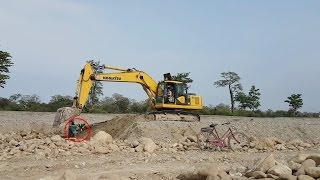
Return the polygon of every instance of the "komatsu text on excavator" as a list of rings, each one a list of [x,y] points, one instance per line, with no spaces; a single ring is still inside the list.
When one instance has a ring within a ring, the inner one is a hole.
[[[87,63],[81,71],[79,81],[78,79],[76,94],[74,101],[73,108],[77,108],[80,113],[88,101],[90,91],[95,81],[112,82],[117,82],[136,83],[141,85],[151,101],[151,105],[154,111],[147,113],[153,117],[153,120],[169,120],[192,121],[200,121],[200,116],[194,112],[203,108],[203,104],[202,97],[188,92],[188,87],[185,83],[173,80],[170,73],[164,74],[164,81],[156,82],[151,76],[144,72],[134,69],[128,69],[113,67],[106,65],[99,67],[105,71],[102,73],[97,73],[91,64]]]

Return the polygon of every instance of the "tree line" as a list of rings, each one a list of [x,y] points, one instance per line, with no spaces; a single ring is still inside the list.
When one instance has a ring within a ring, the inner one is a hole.
[[[73,97],[69,96],[57,95],[51,96],[49,103],[41,102],[40,97],[36,95],[29,95],[15,94],[7,98],[0,97],[0,110],[13,111],[27,111],[50,112],[54,112],[58,109],[62,107],[68,107],[72,106],[73,102]],[[151,110],[149,108],[148,100],[141,101],[137,101],[133,99],[128,98],[120,94],[115,93],[110,97],[105,97],[100,100],[93,105],[88,105],[84,107],[84,112],[93,113],[144,113]]]
[[[0,97],[0,111],[23,111],[46,112],[56,112],[58,108],[64,107],[68,107],[72,106],[73,102],[73,97],[70,96],[58,95],[51,96],[50,100],[46,103],[41,101],[39,96],[35,95],[29,95],[15,94],[7,98]],[[110,97],[104,97],[100,99],[94,104],[85,106],[84,112],[89,113],[138,113],[142,114],[147,112],[152,111],[149,100],[138,101],[124,96],[120,94],[115,93]],[[319,117],[319,114],[315,113],[307,113],[307,112],[295,114],[289,113],[289,111],[279,110],[275,111],[269,110],[266,111],[256,110],[255,111],[237,108],[232,112],[230,106],[224,104],[220,104],[216,106],[209,105],[205,107],[197,113],[204,115],[219,115],[236,116],[259,117],[286,117],[290,116],[309,117]]]
[[[220,104],[216,106],[208,105],[198,112],[201,114],[214,115],[225,115],[248,116],[271,117],[297,116],[306,117],[319,117],[319,113],[303,113],[298,111],[303,105],[302,94],[297,93],[292,94],[283,101],[289,104],[289,111],[280,110],[276,111],[269,110],[265,111],[258,110],[261,105],[260,98],[261,94],[260,90],[254,85],[252,85],[249,91],[245,92],[241,83],[240,82],[241,78],[236,72],[221,72],[221,79],[214,82],[213,84],[217,87],[227,87],[228,93],[230,97],[230,105]],[[151,110],[151,106],[149,100],[139,101],[125,97],[120,94],[114,94],[110,97],[103,97],[103,84],[96,80],[90,92],[88,102],[84,109],[85,112],[92,113],[144,113]],[[15,94],[7,98],[0,97],[0,110],[27,111],[40,111],[55,112],[58,108],[63,107],[71,106],[73,102],[73,98],[71,96],[53,95],[48,103],[41,102],[40,97],[36,95],[29,95]],[[0,51],[0,87],[3,88],[9,78],[9,69],[13,64],[11,56],[8,52]],[[173,79],[188,84],[194,81],[190,76],[190,72],[186,73],[179,73],[173,76]],[[97,73],[101,72],[99,61],[89,61],[92,65]]]

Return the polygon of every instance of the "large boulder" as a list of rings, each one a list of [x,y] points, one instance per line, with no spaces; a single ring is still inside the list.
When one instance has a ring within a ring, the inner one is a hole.
[[[157,145],[154,143],[152,139],[143,137],[141,139],[141,143],[143,146],[143,150],[147,152],[152,153],[157,149]]]
[[[220,168],[215,165],[211,165],[213,166],[209,166],[205,168],[203,168],[199,170],[198,171],[198,175],[206,177],[209,176],[217,176],[219,172]]]
[[[304,162],[302,162],[301,166],[297,171],[296,173],[295,171],[295,175],[299,176],[300,175],[304,175],[305,173],[305,169],[309,168],[310,167],[315,167],[316,165],[315,161],[311,159],[309,159],[305,160]]]
[[[232,179],[231,176],[226,173],[226,172],[215,165],[212,165],[205,168],[203,168],[197,171],[199,172],[197,173],[198,177],[197,179],[215,180],[230,180]]]
[[[252,171],[254,172],[249,172],[245,174],[245,177],[252,178],[256,179],[267,178],[267,176],[264,172],[260,171]]]
[[[105,145],[109,144],[113,142],[113,140],[112,136],[104,131],[100,131],[94,135],[92,139],[93,142],[96,143],[103,145]]]
[[[307,159],[311,159],[315,161],[317,166],[319,166],[320,164],[320,154],[311,154],[311,155],[307,157]]]
[[[310,167],[306,169],[305,170],[307,175],[308,175],[314,178],[320,178],[320,167]]]
[[[63,141],[63,138],[60,136],[58,135],[54,135],[49,139],[53,142],[59,142]],[[47,139],[47,141],[48,141],[48,140]]]
[[[270,155],[263,159],[262,159],[255,164],[251,171],[260,171],[265,173],[271,168],[276,165],[276,161],[273,154],[270,154]]]
[[[292,170],[288,167],[282,164],[278,164],[274,166],[268,170],[268,173],[271,174],[278,176],[285,175],[290,175],[292,174]]]
[[[302,165],[293,161],[289,161],[288,163],[288,167],[293,171],[295,172],[299,170],[300,169]]]
[[[283,174],[285,175],[280,175],[279,178],[275,178],[275,179],[284,180],[297,180],[297,176],[296,176],[289,174]]]
[[[298,178],[298,180],[313,180],[315,179],[307,175],[299,175]]]
[[[68,107],[61,107],[63,108],[59,108],[56,113],[55,116],[53,124],[53,127],[58,127],[67,120],[73,116],[78,115],[80,114],[80,110],[78,108]]]
[[[297,163],[301,163],[305,161],[310,155],[308,154],[302,153],[297,154],[295,157],[294,156],[291,160]]]

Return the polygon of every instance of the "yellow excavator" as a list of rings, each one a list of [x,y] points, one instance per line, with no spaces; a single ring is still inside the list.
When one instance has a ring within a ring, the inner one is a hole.
[[[80,77],[77,84],[76,94],[72,108],[77,110],[73,112],[81,113],[88,100],[90,91],[95,81],[112,82],[117,82],[136,83],[141,85],[148,96],[150,100],[153,111],[148,113],[148,114],[152,116],[153,120],[168,120],[191,121],[200,121],[200,116],[194,112],[197,110],[201,110],[203,106],[203,102],[202,97],[188,92],[188,87],[185,83],[178,81],[174,81],[171,76],[170,73],[164,74],[164,81],[156,82],[151,76],[144,72],[134,69],[135,68],[129,69],[121,68],[104,65],[98,68],[103,69],[103,73],[97,73],[91,63],[87,63],[81,71],[80,73]],[[59,115],[60,120],[55,120],[59,124],[65,116]],[[108,70],[110,72],[104,72]]]

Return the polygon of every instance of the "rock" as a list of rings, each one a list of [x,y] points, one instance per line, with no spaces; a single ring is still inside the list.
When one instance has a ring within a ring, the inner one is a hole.
[[[192,135],[188,136],[187,139],[188,139],[192,142],[197,142],[197,137]]]
[[[133,148],[135,148],[139,146],[139,141],[135,140],[136,141],[132,141],[130,144],[130,147]]]
[[[298,170],[302,165],[293,161],[289,161],[288,163],[288,167],[293,171],[298,171]]]
[[[80,148],[77,148],[77,152],[78,152],[82,154],[87,154],[91,152],[86,148],[82,147],[78,147]]]
[[[230,176],[224,171],[220,170],[219,172],[218,170],[218,178],[219,176],[221,180],[232,180],[231,176]]]
[[[147,152],[152,153],[156,150],[157,146],[153,141],[152,139],[143,137],[142,139],[141,137],[141,142],[143,145],[143,150]]]
[[[271,174],[267,174],[267,178],[278,179],[279,177],[275,175]]]
[[[314,178],[320,178],[320,167],[310,167],[305,169],[306,174]]]
[[[297,176],[294,176],[290,174],[285,174],[280,176],[279,176],[278,180],[297,180]]]
[[[47,145],[51,144],[52,142],[51,138],[48,137],[44,140]]]
[[[302,162],[301,166],[294,174],[298,176],[300,175],[304,175],[305,173],[305,169],[309,168],[310,167],[315,167],[316,165],[315,161],[311,159],[309,159],[305,160],[304,162]]]
[[[134,148],[135,150],[135,152],[142,152],[144,148],[142,145],[137,146],[139,147]]]
[[[97,153],[106,154],[110,153],[110,150],[108,148],[101,146],[98,145],[94,147],[95,152]]]
[[[252,170],[253,171],[260,171],[265,173],[271,168],[276,165],[276,160],[274,159],[274,155],[272,154],[270,155],[269,156],[265,158],[260,160],[259,162],[255,164]]]
[[[307,175],[299,175],[298,178],[298,180],[313,180],[315,179]]]
[[[110,150],[114,151],[112,152],[119,151],[120,150],[118,146],[114,144],[110,144],[107,146],[111,149]]]
[[[5,136],[4,135],[0,133],[0,141],[1,141],[5,140]]]
[[[105,175],[101,175],[96,179],[99,180],[130,180],[130,178],[119,176],[121,175],[111,174],[107,174]]]
[[[61,107],[63,108],[59,108],[56,113],[55,116],[53,124],[53,127],[57,127],[56,128],[64,122],[71,117],[75,115],[77,115],[81,113],[79,109],[78,108],[66,107]]]
[[[17,146],[19,144],[18,141],[17,141],[13,139],[9,141],[9,144],[12,146]]]
[[[275,146],[276,150],[286,150],[286,148],[284,144],[278,144]]]
[[[180,176],[175,177],[180,180],[201,180],[199,179],[210,180],[210,179],[213,180],[219,180],[218,177],[217,176],[215,177],[207,176],[205,177],[198,174],[190,173],[185,173],[183,174],[178,175]],[[217,178],[218,179],[211,179],[213,178]]]
[[[198,175],[205,177],[211,176],[215,177],[218,176],[219,170],[219,168],[215,165],[211,165],[211,166],[201,169],[198,171]]]
[[[220,177],[218,176],[208,176],[204,179],[206,180],[220,180]],[[204,178],[197,178],[199,179],[203,179]]]
[[[19,155],[21,151],[20,152],[19,147],[15,147],[10,150],[9,155]]]
[[[245,178],[246,177],[250,178],[251,177],[255,179],[267,178],[267,176],[264,172],[260,171],[252,171],[254,172],[249,172],[245,174]]]
[[[320,164],[320,154],[311,154],[311,155],[307,157],[307,159],[311,159],[315,161],[317,166],[319,166]]]
[[[100,144],[109,144],[113,142],[113,140],[112,136],[104,131],[100,131],[94,135],[92,139],[93,142]]]
[[[298,154],[293,158],[291,160],[297,163],[301,163],[307,159],[307,158],[311,155],[307,154],[300,153]]]
[[[278,164],[274,166],[268,170],[268,173],[271,174],[278,176],[283,175],[289,175],[287,174],[291,175],[292,174],[292,170],[288,167],[282,164]]]
[[[313,147],[312,146],[311,144],[307,143],[302,143],[301,142],[300,147],[309,148]]]
[[[63,175],[59,180],[77,180],[77,175],[76,177],[75,173],[71,172],[73,171],[68,170],[66,171],[65,171]]]
[[[63,137],[62,139],[61,136],[57,135],[54,135],[50,138],[52,142],[59,142],[63,141]]]

